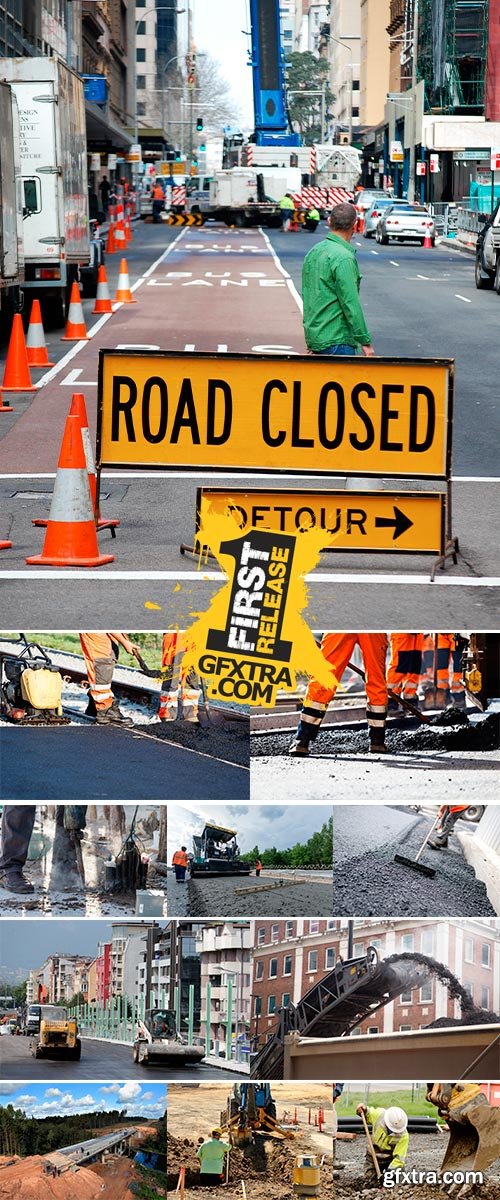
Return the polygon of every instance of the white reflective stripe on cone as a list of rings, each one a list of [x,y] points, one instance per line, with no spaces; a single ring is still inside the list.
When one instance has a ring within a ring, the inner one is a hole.
[[[83,427],[81,428],[83,446],[86,463],[87,471],[90,474],[95,474],[95,466],[91,441],[88,427]]]
[[[27,349],[32,349],[45,348],[45,340],[43,326],[38,321],[37,323],[29,325],[26,343]]]
[[[49,522],[55,521],[64,523],[73,522],[83,523],[88,522],[94,522],[94,514],[92,508],[88,477],[86,468],[63,468],[59,467],[56,477],[49,517]]]

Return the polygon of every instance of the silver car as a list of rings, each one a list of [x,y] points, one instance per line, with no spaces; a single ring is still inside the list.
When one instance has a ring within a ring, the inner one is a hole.
[[[375,234],[376,240],[379,244],[387,245],[391,238],[399,240],[414,240],[423,244],[426,236],[430,236],[432,245],[435,245],[435,224],[431,215],[423,205],[406,203],[402,204],[394,204],[388,207],[377,222]]]
[[[385,214],[386,210],[391,206],[399,204],[404,204],[407,202],[400,200],[395,200],[387,195],[381,194],[377,199],[372,201],[364,215],[364,219],[365,225],[363,233],[365,238],[370,238],[375,235],[378,219]]]

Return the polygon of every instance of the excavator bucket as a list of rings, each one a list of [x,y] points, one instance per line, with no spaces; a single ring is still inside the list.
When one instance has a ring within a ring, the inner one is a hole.
[[[450,1117],[450,1140],[440,1170],[485,1171],[495,1160],[500,1158],[500,1108],[490,1108],[487,1103],[479,1102],[468,1106],[467,1111],[462,1112],[459,1120]]]

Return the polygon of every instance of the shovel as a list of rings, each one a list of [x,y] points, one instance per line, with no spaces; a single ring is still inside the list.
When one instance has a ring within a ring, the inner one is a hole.
[[[375,1151],[373,1141],[368,1126],[365,1114],[361,1109],[360,1113],[366,1136],[369,1149],[373,1162],[377,1180],[377,1185],[380,1186],[382,1181],[382,1175]]]

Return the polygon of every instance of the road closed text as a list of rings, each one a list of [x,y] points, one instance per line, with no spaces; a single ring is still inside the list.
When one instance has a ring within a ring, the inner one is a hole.
[[[449,459],[450,416],[449,395],[450,363],[415,362],[374,359],[334,364],[310,357],[276,358],[178,355],[103,351],[101,355],[99,410],[98,463],[105,466],[204,467],[319,473],[368,474],[445,477]]]

